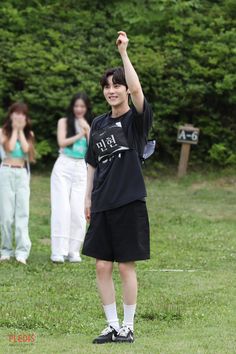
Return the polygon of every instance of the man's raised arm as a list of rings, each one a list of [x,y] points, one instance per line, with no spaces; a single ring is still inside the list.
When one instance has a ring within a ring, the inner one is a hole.
[[[137,74],[128,56],[127,50],[128,44],[128,38],[125,32],[121,31],[118,32],[119,35],[117,39],[116,44],[117,46],[122,59],[124,68],[126,81],[129,89],[132,101],[138,113],[143,113],[144,97],[141,85]]]

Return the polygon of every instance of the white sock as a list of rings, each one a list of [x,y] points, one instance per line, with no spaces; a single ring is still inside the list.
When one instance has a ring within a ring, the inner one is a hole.
[[[116,303],[114,301],[114,303],[107,305],[103,305],[104,310],[105,314],[108,324],[114,328],[114,329],[118,331],[120,327],[119,325],[119,321],[117,315]]]
[[[123,304],[124,312],[124,318],[123,325],[129,327],[133,332],[134,326],[134,317],[136,308],[136,304],[130,305]]]

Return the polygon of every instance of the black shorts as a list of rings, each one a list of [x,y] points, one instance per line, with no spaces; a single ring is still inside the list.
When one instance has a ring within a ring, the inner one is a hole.
[[[143,201],[137,200],[126,205],[113,209],[101,212],[91,213],[91,221],[83,244],[82,254],[93,257],[97,259],[109,261],[125,262],[149,259],[150,255],[149,224],[146,203]]]

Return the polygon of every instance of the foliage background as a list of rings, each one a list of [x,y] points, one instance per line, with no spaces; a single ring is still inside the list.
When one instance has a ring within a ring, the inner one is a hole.
[[[235,90],[236,78],[235,72],[236,56],[236,33],[235,29],[236,5],[235,0],[217,0],[213,1],[199,0],[142,0],[120,1],[84,0],[20,0],[1,0],[0,13],[0,124],[3,121],[7,108],[12,101],[25,100],[30,106],[34,130],[37,140],[38,157],[47,161],[55,157],[57,153],[56,138],[56,121],[65,114],[65,110],[72,95],[81,90],[87,92],[91,99],[95,116],[107,110],[99,84],[99,79],[105,68],[121,64],[115,45],[116,32],[121,29],[127,31],[130,39],[129,55],[140,76],[144,91],[154,110],[155,118],[152,136],[158,136],[159,146],[159,154],[155,157],[164,162],[177,162],[180,147],[176,142],[176,133],[178,125],[186,122],[192,123],[201,129],[199,145],[192,149],[191,162],[214,162],[220,165],[236,164],[236,94]]]

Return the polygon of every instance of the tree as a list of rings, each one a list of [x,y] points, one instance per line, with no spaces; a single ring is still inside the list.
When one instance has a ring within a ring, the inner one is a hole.
[[[1,47],[0,62],[0,120],[3,120],[8,105],[15,100],[25,100],[29,104],[38,146],[39,157],[55,158],[57,150],[55,133],[57,120],[64,115],[71,96],[77,91],[86,91],[91,98],[95,116],[107,109],[99,84],[99,79],[104,70],[108,67],[121,64],[115,45],[116,32],[120,29],[126,30],[130,38],[130,56],[139,74],[146,96],[151,103],[155,114],[152,136],[158,135],[160,156],[163,161],[177,161],[179,151],[176,141],[177,126],[186,122],[196,124],[201,130],[199,144],[193,151],[191,160],[197,162],[218,162],[222,164],[235,164],[236,156],[235,138],[236,134],[235,51],[236,45],[235,22],[236,6],[233,0],[217,1],[196,0],[180,1],[168,0],[118,1],[103,2],[95,0],[87,1],[60,0],[56,1],[42,0],[28,1],[2,0],[0,12],[0,43]],[[224,147],[224,154],[219,146]]]

